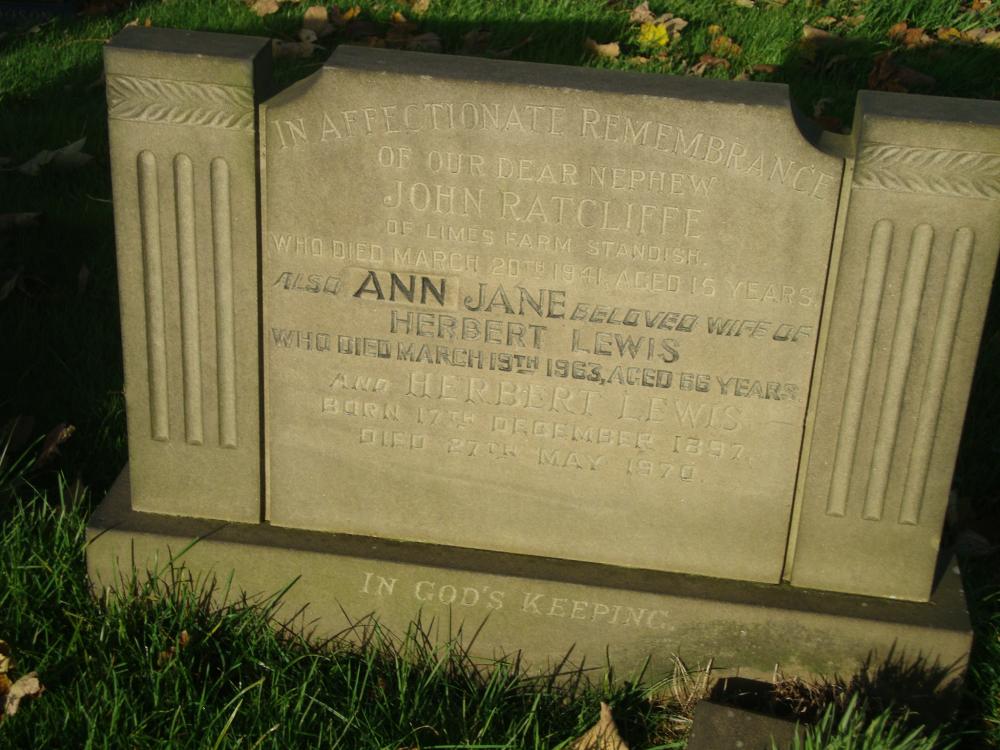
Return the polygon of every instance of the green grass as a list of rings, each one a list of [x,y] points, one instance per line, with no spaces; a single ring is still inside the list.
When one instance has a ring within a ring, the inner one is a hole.
[[[134,17],[154,24],[294,39],[305,1],[262,20],[235,0],[166,0],[136,5],[117,14],[49,23],[34,32],[16,29],[0,40],[0,156],[17,163],[85,136],[93,164],[70,172],[44,171],[37,177],[0,172],[0,212],[44,211],[40,227],[0,233],[0,289],[16,275],[18,281],[0,305],[4,365],[0,369],[0,425],[19,415],[22,437],[0,462],[0,638],[10,643],[20,671],[38,671],[48,691],[0,726],[0,747],[559,747],[596,720],[599,700],[609,701],[632,747],[683,747],[686,708],[669,685],[559,685],[522,675],[514,664],[500,664],[490,671],[474,668],[460,648],[431,649],[416,630],[400,640],[375,635],[364,648],[312,643],[269,627],[264,604],[212,610],[205,591],[186,585],[170,586],[170,574],[119,599],[97,602],[87,588],[83,556],[84,520],[125,462],[122,380],[104,96],[100,80],[102,42]],[[887,36],[892,24],[967,29],[1000,25],[1000,1],[978,14],[960,0],[760,3],[754,8],[700,0],[650,3],[690,22],[661,58],[640,47],[626,5],[597,0],[433,0],[419,28],[439,35],[446,54],[461,50],[467,32],[487,29],[491,35],[481,54],[536,61],[679,74],[689,71],[721,33],[742,47],[705,75],[785,82],[801,110],[850,124],[856,91],[866,86],[875,55],[892,49],[896,60],[935,78],[928,94],[996,98],[1000,92],[998,48],[953,43],[906,50]],[[936,730],[921,725],[932,720],[899,707],[852,703],[847,697],[810,709],[821,718],[808,747],[911,749],[944,746],[955,739],[968,747],[1000,747],[1000,554],[966,561],[967,586],[977,638],[966,692],[957,718]],[[999,542],[1000,444],[995,426],[1000,418],[1000,305],[993,303],[956,476],[960,503],[955,531],[968,527]],[[803,25],[863,13],[864,21],[831,29],[841,41],[809,48],[800,42]],[[77,431],[46,466],[31,465],[41,446],[28,444],[63,421]],[[324,55],[279,62],[276,78],[284,84],[318,69]],[[584,39],[621,42],[623,54],[616,60],[595,59],[583,50]],[[378,35],[401,4],[360,2]]]

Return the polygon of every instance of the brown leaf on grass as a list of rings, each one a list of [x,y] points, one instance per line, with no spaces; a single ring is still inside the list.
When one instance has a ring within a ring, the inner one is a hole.
[[[157,667],[162,668],[168,664],[179,652],[189,645],[191,639],[187,630],[182,630],[179,634],[175,645],[168,646],[165,650],[159,652],[157,658]]]
[[[936,82],[932,77],[908,67],[896,64],[892,58],[892,51],[886,51],[875,57],[873,67],[868,76],[868,87],[874,90],[879,90],[904,93],[908,92],[911,88],[919,88],[924,89],[932,87]]]
[[[690,23],[686,20],[675,16],[671,13],[665,13],[658,15],[653,14],[649,7],[648,0],[644,0],[644,2],[636,6],[630,11],[629,22],[642,26],[649,25],[660,26],[673,38]]]
[[[361,13],[361,9],[359,5],[355,5],[343,12],[340,11],[338,6],[333,6],[330,10],[328,15],[331,21],[336,25],[343,26],[349,23],[358,17]]]
[[[316,35],[316,38],[322,38],[333,33],[334,27],[329,20],[329,14],[325,6],[320,6],[311,6],[305,10],[303,17],[303,29],[311,31]]]
[[[851,27],[856,27],[860,25],[865,19],[865,14],[858,14],[853,16],[846,15],[842,16],[841,20],[844,25]]]
[[[569,750],[630,750],[620,735],[608,704],[602,701],[600,705],[600,718],[589,730],[569,746]]]
[[[82,151],[87,138],[82,138],[61,148],[53,150],[43,150],[18,167],[18,171],[29,176],[37,176],[44,166],[59,169],[74,169],[88,164],[93,160],[93,156]]]
[[[700,56],[699,62],[690,67],[689,74],[695,76],[701,76],[710,69],[716,67],[721,67],[728,70],[730,63],[727,59],[706,53]]]
[[[459,53],[465,55],[475,55],[480,54],[485,51],[488,46],[492,36],[491,32],[485,29],[472,29],[463,36],[463,41]]]
[[[930,36],[926,34],[923,27],[909,27],[907,22],[903,21],[893,25],[888,31],[887,34],[890,39],[908,48],[921,47],[933,44],[933,40]]]
[[[675,37],[685,28],[689,25],[688,21],[680,17],[675,17],[670,14],[665,14],[659,19],[659,23],[663,25],[672,36]]]
[[[4,697],[4,715],[13,716],[18,711],[21,701],[26,698],[34,698],[40,695],[44,691],[44,687],[40,682],[36,672],[29,672],[11,684]]]
[[[280,6],[278,0],[251,0],[247,3],[250,10],[257,15],[263,17],[277,12]]]
[[[650,58],[646,56],[637,55],[626,58],[626,62],[630,64],[639,66],[647,64],[650,60]]]
[[[733,0],[734,4],[740,7],[747,8],[753,8],[757,6],[755,0]]]
[[[937,39],[943,42],[948,42],[965,41],[964,34],[954,27],[942,27],[937,30],[936,35]]]
[[[828,15],[817,19],[813,22],[814,26],[825,29],[835,25],[838,23],[838,18],[833,16]]]
[[[35,227],[39,226],[39,221],[42,214],[39,212],[22,212],[18,213],[0,213],[0,232],[6,231],[17,228]]]
[[[407,0],[411,11],[416,15],[422,15],[429,10],[431,0]]]
[[[612,59],[620,56],[620,46],[618,42],[599,43],[589,37],[584,40],[583,46],[585,50],[591,54],[603,58],[608,58]]]
[[[720,35],[713,38],[710,44],[710,48],[714,54],[719,55],[738,56],[742,51],[741,46],[733,41],[729,36]]]
[[[751,72],[756,73],[770,75],[777,73],[781,70],[781,66],[773,64],[758,64],[751,67]]]
[[[840,38],[830,32],[807,24],[803,26],[802,35],[803,41],[814,44],[825,44],[836,43],[837,40],[844,41]]]
[[[974,12],[980,12],[984,11],[989,8],[992,4],[992,0],[973,0],[970,6],[970,10]]]
[[[655,16],[650,9],[648,0],[644,0],[643,2],[633,8],[630,12],[629,21],[636,24],[651,23],[655,23]]]
[[[46,436],[44,440],[38,457],[36,461],[36,466],[42,466],[56,457],[59,453],[59,447],[69,440],[75,432],[75,426],[65,423],[60,423],[51,429]]]
[[[892,25],[887,31],[887,35],[891,40],[898,41],[902,39],[908,28],[907,22],[903,21]]]
[[[981,43],[993,46],[1000,46],[1000,29],[987,32],[977,40]]]
[[[933,39],[925,33],[924,29],[920,27],[913,27],[906,30],[901,40],[905,47],[910,48],[923,47],[933,44]]]

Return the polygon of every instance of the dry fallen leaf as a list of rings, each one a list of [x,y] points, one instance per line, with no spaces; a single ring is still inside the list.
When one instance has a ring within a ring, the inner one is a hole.
[[[813,43],[820,42],[824,43],[837,38],[830,32],[807,24],[803,26],[802,35],[803,40]]]
[[[893,40],[900,40],[906,32],[908,27],[907,22],[903,21],[904,22],[899,22],[893,25],[888,29],[887,36]]]
[[[428,11],[431,0],[408,0],[409,7],[412,12],[417,15],[422,15]]]
[[[734,0],[734,4],[740,7],[749,8],[755,8],[756,4],[755,0]]]
[[[8,716],[13,716],[17,711],[21,701],[25,698],[33,698],[38,696],[43,692],[44,688],[38,678],[37,673],[31,672],[17,679],[7,690],[4,702],[4,713]]]
[[[57,150],[43,150],[18,167],[18,171],[29,176],[37,176],[43,167],[48,166],[61,169],[70,169],[84,166],[93,160],[94,156],[81,152],[87,138],[82,138]]]
[[[72,424],[60,423],[51,429],[46,436],[44,440],[38,457],[36,461],[36,466],[42,466],[58,455],[60,446],[70,439],[75,432],[75,428]]]
[[[891,50],[882,53],[874,58],[874,64],[868,78],[868,87],[874,90],[879,90],[904,93],[908,92],[911,88],[931,88],[936,82],[934,78],[909,67],[898,65],[893,61]]]
[[[599,43],[589,37],[584,40],[584,48],[590,53],[596,56],[606,58],[617,58],[620,54],[620,47],[619,42]]]
[[[751,67],[751,72],[770,75],[778,72],[781,70],[781,66],[772,64],[758,64]]]
[[[252,1],[247,3],[250,10],[257,15],[263,17],[275,13],[279,10],[279,4],[278,0],[250,0]]]
[[[936,35],[939,40],[946,42],[963,41],[963,34],[956,27],[942,27],[937,30]]]
[[[837,24],[838,20],[836,17],[827,15],[817,19],[813,23],[814,26],[822,28],[828,28]]]
[[[359,16],[361,12],[360,6],[356,5],[341,13],[336,5],[330,10],[329,15],[330,19],[337,25],[345,25]]]
[[[166,650],[160,651],[157,657],[157,667],[162,668],[173,659],[176,654],[190,643],[190,637],[187,630],[182,630],[178,636],[176,647],[174,646],[168,646]]]
[[[702,76],[708,70],[715,67],[729,68],[730,64],[727,59],[706,53],[700,56],[699,61],[690,68],[689,73],[695,76]]]
[[[600,718],[589,730],[569,746],[569,750],[629,750],[628,746],[621,737],[612,715],[611,710],[607,703],[601,702],[600,707]]]
[[[642,3],[634,7],[630,13],[629,22],[638,24],[651,23],[655,22],[655,16],[650,9],[648,0],[644,0]]]
[[[308,30],[313,32],[318,39],[329,35],[333,33],[334,27],[329,20],[329,14],[325,6],[311,6],[305,10],[303,17],[303,30]]]
[[[723,35],[714,37],[709,45],[712,52],[718,55],[723,55],[738,56],[742,51],[741,46],[733,41],[730,37]]]
[[[908,48],[920,47],[927,46],[933,43],[933,39],[925,33],[924,29],[920,27],[908,28],[903,35],[902,42]]]

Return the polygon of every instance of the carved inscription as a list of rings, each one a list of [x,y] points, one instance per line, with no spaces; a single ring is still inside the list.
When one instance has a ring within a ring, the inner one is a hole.
[[[588,98],[553,91],[552,102],[491,100],[488,87],[439,98],[448,88],[439,82],[421,103],[388,97],[356,110],[312,94],[267,113],[268,179],[264,282],[268,303],[265,323],[271,390],[273,521],[463,545],[681,569],[652,543],[665,532],[678,540],[677,560],[713,518],[756,518],[773,530],[774,557],[760,567],[780,567],[817,333],[841,165],[795,137],[761,139],[756,129],[714,133],[696,112],[669,123],[662,102],[580,102]],[[578,513],[580,524],[609,524],[609,514],[636,514],[650,521],[632,537],[642,550],[620,554],[597,541],[573,552],[572,533],[553,532],[554,514]],[[302,473],[287,469],[304,450],[311,457],[308,473],[325,464],[335,485],[377,481],[392,497],[324,502],[319,484],[304,498]],[[308,199],[297,198],[296,173],[323,174]],[[364,503],[383,505],[390,518],[361,520]],[[767,580],[772,574],[749,570],[736,576]],[[695,562],[695,572],[721,573],[723,569]],[[516,525],[508,543],[500,521]]]
[[[462,613],[486,615],[491,612],[505,610],[525,617],[557,620],[574,620],[604,628],[609,626],[664,631],[673,630],[670,611],[654,608],[634,606],[622,600],[606,601],[561,596],[556,592],[534,588],[499,588],[473,580],[458,579],[448,575],[417,580],[405,580],[371,571],[364,571],[356,592],[375,602],[390,598],[408,600],[417,608],[447,608]]]

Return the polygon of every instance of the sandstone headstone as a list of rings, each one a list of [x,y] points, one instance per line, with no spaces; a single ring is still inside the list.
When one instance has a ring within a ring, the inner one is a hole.
[[[156,29],[126,29],[106,52],[131,465],[91,525],[106,531],[89,549],[92,576],[113,585],[115,565],[143,561],[228,523],[187,551],[184,562],[201,571],[233,571],[244,590],[268,594],[301,576],[288,601],[310,604],[334,633],[342,610],[403,626],[419,611],[489,624],[481,643],[557,661],[570,645],[600,660],[607,646],[635,665],[652,652],[726,657],[734,669],[828,674],[853,669],[873,651],[936,658],[960,671],[970,638],[957,572],[942,573],[938,541],[1000,238],[1000,104],[863,92],[851,137],[813,134],[793,113],[783,85],[722,82],[341,47],[321,71],[265,100],[267,40]]]

